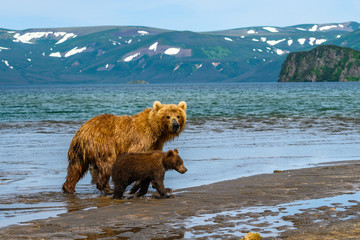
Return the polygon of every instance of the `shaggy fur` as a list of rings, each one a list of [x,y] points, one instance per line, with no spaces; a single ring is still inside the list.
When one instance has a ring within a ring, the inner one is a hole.
[[[163,182],[164,182],[165,171],[173,169],[182,174],[186,172],[187,170],[183,163],[183,161],[178,154],[178,150],[174,149],[167,152],[155,151],[147,153],[131,153],[119,155],[113,167],[112,174],[112,179],[114,183],[114,198],[122,198],[126,187],[135,181],[140,181],[140,190],[137,196],[141,196],[147,193],[150,181],[163,199],[169,196]]]
[[[170,104],[162,104],[158,101],[154,101],[153,108],[149,108],[133,116],[119,116],[108,114],[100,115],[93,118],[86,122],[75,134],[71,142],[68,152],[68,164],[66,181],[63,185],[63,191],[67,193],[74,193],[76,184],[84,175],[92,164],[98,172],[96,181],[96,185],[99,190],[106,194],[112,193],[109,183],[109,179],[111,174],[113,165],[119,155],[126,153],[137,152],[147,152],[155,150],[162,150],[165,143],[177,136],[183,131],[186,123],[186,103],[182,101],[178,105]]]

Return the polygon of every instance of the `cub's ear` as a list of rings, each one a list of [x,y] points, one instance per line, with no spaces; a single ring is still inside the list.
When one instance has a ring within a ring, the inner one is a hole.
[[[173,156],[174,154],[175,153],[171,150],[168,150],[166,156],[169,157]]]
[[[182,108],[185,112],[185,109],[186,111],[187,105],[185,101],[181,101],[178,105],[178,107]]]
[[[160,101],[155,101],[153,105],[153,107],[157,112],[161,107],[162,105]]]
[[[176,147],[173,151],[178,154],[178,149]]]

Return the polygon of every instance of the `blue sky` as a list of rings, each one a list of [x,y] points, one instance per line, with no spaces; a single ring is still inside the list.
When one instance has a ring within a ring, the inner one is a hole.
[[[296,1],[288,0],[179,0],[65,0],[58,1],[50,0],[1,0],[0,28],[19,30],[30,28],[63,27],[84,26],[117,25],[121,26],[130,25],[155,27],[176,30],[205,31],[227,29],[254,26],[288,26],[306,23],[337,23],[349,21],[355,21],[360,22],[360,0],[300,0]]]

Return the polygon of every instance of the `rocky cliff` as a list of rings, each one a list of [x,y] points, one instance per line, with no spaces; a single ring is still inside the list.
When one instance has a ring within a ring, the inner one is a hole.
[[[278,82],[329,82],[360,81],[360,52],[353,49],[330,45],[323,45],[315,48],[310,51],[304,52],[298,52],[290,53],[283,64]]]

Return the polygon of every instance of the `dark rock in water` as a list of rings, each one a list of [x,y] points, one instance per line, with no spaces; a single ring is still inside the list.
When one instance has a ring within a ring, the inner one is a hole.
[[[149,84],[149,82],[142,80],[134,80],[136,81],[130,81],[126,83],[128,84]]]
[[[330,45],[323,45],[306,52],[298,52],[290,53],[283,64],[278,82],[335,82],[356,81],[360,81],[360,52],[353,49]]]

